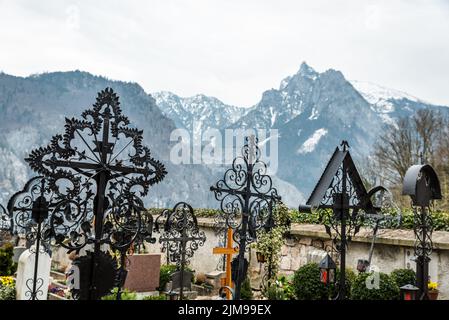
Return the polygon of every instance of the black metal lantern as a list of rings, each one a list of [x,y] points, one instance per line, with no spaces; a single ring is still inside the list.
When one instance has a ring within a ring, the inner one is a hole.
[[[417,300],[417,296],[420,289],[417,287],[411,284],[408,284],[401,287],[400,286],[401,296],[403,300]]]
[[[335,263],[329,254],[327,254],[321,261],[319,265],[320,271],[320,281],[327,286],[331,284],[335,283],[336,279],[335,275],[336,273],[336,265]]]

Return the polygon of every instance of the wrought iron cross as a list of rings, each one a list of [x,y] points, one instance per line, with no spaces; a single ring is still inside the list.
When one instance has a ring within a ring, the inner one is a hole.
[[[246,142],[242,149],[242,155],[235,158],[231,168],[226,171],[223,179],[219,181],[209,189],[214,192],[216,200],[220,201],[221,210],[223,214],[221,218],[227,226],[235,230],[233,237],[235,241],[239,244],[238,267],[238,274],[236,284],[235,299],[240,299],[241,284],[247,276],[243,273],[246,245],[256,240],[256,231],[265,226],[270,216],[269,208],[271,203],[281,200],[276,189],[272,187],[272,181],[270,176],[266,174],[267,169],[267,165],[260,160],[260,151],[257,145],[257,140],[253,134],[252,136],[246,138]]]
[[[195,217],[193,209],[188,203],[180,202],[174,206],[173,210],[169,214],[166,220],[165,225],[164,232],[159,239],[159,242],[167,246],[167,254],[170,254],[171,261],[176,263],[179,269],[180,275],[180,299],[183,300],[184,276],[185,265],[188,264],[190,259],[199,246],[202,246],[206,240],[205,232],[199,230],[196,217]]]
[[[110,241],[103,238],[104,219],[106,211],[114,205],[120,205],[109,195],[111,190],[119,192],[115,199],[126,199],[133,203],[138,197],[135,190],[140,188],[140,196],[146,196],[150,186],[161,181],[166,174],[165,167],[161,163],[150,156],[150,150],[142,145],[143,131],[129,127],[129,119],[123,115],[119,105],[119,98],[109,87],[100,92],[93,107],[82,113],[82,120],[66,118],[65,131],[64,135],[57,135],[53,137],[49,146],[32,151],[30,155],[26,160],[31,168],[49,179],[50,187],[63,198],[67,199],[65,204],[58,207],[56,211],[68,211],[73,210],[77,213],[60,214],[58,220],[53,223],[62,225],[68,215],[72,221],[76,219],[80,228],[71,231],[69,236],[61,231],[57,236],[57,241],[62,244],[65,238],[69,238],[68,250],[79,250],[86,245],[93,242],[94,246],[94,260],[98,260],[102,244]],[[82,208],[76,203],[75,198],[80,198],[93,201],[94,230],[95,234],[94,239],[91,238],[90,222],[87,217],[86,208]],[[92,270],[92,277],[90,292],[90,299],[98,299],[96,288],[98,279],[94,261]],[[114,187],[120,185],[120,190]]]
[[[28,290],[24,293],[32,300],[37,300],[39,295],[44,294],[40,289],[45,281],[41,278],[37,278],[38,271],[39,257],[41,253],[46,251],[42,249],[42,242],[49,244],[51,233],[49,226],[49,212],[55,205],[53,197],[53,192],[49,190],[47,182],[45,178],[39,176],[31,179],[27,182],[22,190],[14,194],[8,202],[8,210],[13,221],[12,225],[11,232],[20,236],[25,236],[28,242],[35,245],[34,250],[35,260],[33,277],[25,280],[25,284]]]
[[[375,188],[373,192],[367,192],[365,187],[351,156],[349,152],[349,146],[347,141],[342,141],[341,145],[341,149],[336,148],[323,173],[308,200],[306,205],[299,205],[299,212],[310,212],[313,210],[317,210],[321,222],[324,224],[326,231],[332,239],[337,248],[340,258],[340,275],[337,299],[341,300],[346,299],[346,252],[348,244],[354,235],[358,233],[366,216],[366,213],[377,211],[380,209],[374,207],[371,198],[375,193],[383,189],[381,188]]]

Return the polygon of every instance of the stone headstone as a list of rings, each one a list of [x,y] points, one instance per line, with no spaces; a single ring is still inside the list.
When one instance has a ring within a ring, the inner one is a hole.
[[[125,283],[123,287],[131,291],[140,292],[151,292],[156,290],[159,285],[161,254],[134,254],[127,257],[128,261],[127,267],[128,271]]]
[[[16,283],[16,300],[30,300],[32,296],[34,279],[36,255],[35,249],[35,245],[34,245],[27,249],[19,256]],[[47,300],[49,281],[51,266],[51,259],[43,246],[41,246],[39,251],[38,260],[36,282],[35,290],[36,294],[36,300]]]
[[[15,246],[13,250],[13,262],[18,263],[21,255],[27,248],[24,246]]]
[[[193,274],[192,272],[185,270],[184,269],[182,280],[182,285],[181,282],[181,271],[177,271],[172,274],[171,277],[172,284],[171,288],[171,292],[181,288],[182,287],[191,290],[191,282]]]

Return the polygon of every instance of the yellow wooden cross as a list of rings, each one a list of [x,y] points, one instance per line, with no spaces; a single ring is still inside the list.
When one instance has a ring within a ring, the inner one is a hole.
[[[226,247],[217,247],[213,248],[213,254],[221,254],[226,256],[226,263],[225,272],[226,270],[225,286],[227,286],[231,288],[233,288],[232,278],[232,274],[231,265],[232,255],[238,253],[238,247],[233,247],[233,232],[231,228],[228,228],[227,233],[227,242]],[[231,294],[228,290],[227,293],[227,297],[228,301],[230,298],[230,294]]]

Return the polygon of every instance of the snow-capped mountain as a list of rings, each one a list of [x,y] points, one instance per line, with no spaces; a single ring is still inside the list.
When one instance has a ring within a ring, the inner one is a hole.
[[[419,109],[430,108],[449,115],[449,108],[430,104],[408,94],[359,81],[348,81],[341,72],[332,69],[319,73],[303,62],[298,72],[281,80],[279,88],[265,91],[257,104],[247,109],[228,105],[215,98],[199,95],[187,98],[182,98],[170,92],[160,92],[149,95],[137,84],[110,80],[83,72],[57,72],[22,78],[0,73],[0,172],[0,200],[3,204],[12,193],[20,189],[33,174],[23,160],[32,149],[47,144],[51,136],[62,131],[65,117],[79,116],[82,111],[94,103],[97,92],[106,87],[112,87],[120,96],[121,106],[133,125],[144,130],[144,144],[149,146],[154,157],[166,163],[168,173],[163,182],[152,188],[146,203],[153,206],[170,206],[179,201],[186,201],[197,207],[217,207],[217,202],[208,188],[222,178],[225,168],[203,164],[187,165],[175,165],[170,160],[171,145],[170,134],[177,128],[185,128],[193,132],[193,121],[200,123],[196,130],[238,128],[278,129],[278,169],[273,181],[280,194],[288,205],[295,207],[309,195],[336,146],[343,140],[347,140],[358,166],[363,167],[362,158],[370,153],[372,145],[386,123],[392,123],[399,117],[410,116]]]
[[[148,206],[170,207],[179,201],[189,201],[194,207],[211,206],[217,204],[212,194],[206,190],[214,181],[209,169],[205,166],[191,165],[173,165],[169,160],[170,146],[170,133],[177,128],[174,122],[162,114],[155,102],[138,84],[119,81],[113,81],[84,72],[57,72],[22,78],[0,73],[0,201],[4,206],[12,194],[22,189],[26,181],[35,175],[24,160],[32,149],[47,145],[53,135],[64,132],[64,117],[80,117],[82,111],[91,107],[97,96],[97,92],[109,86],[119,95],[122,111],[130,120],[130,125],[144,130],[144,144],[150,148],[151,155],[165,164],[168,174],[162,182],[152,187],[145,201]],[[204,189],[206,192],[198,192]]]
[[[370,153],[371,147],[385,124],[392,123],[399,117],[408,116],[423,108],[433,108],[448,113],[449,108],[432,105],[413,96],[399,91],[360,81],[348,81],[340,71],[331,69],[320,73],[305,63],[302,63],[297,73],[287,77],[281,81],[279,88],[265,91],[257,104],[246,110],[238,121],[230,121],[228,127],[233,129],[248,128],[277,129],[279,134],[279,160],[277,178],[290,184],[306,196],[310,193],[335,148],[343,140],[348,140],[354,157],[359,160]],[[226,108],[211,106],[207,109],[207,126],[223,127],[224,122],[215,123],[210,120],[221,116],[212,113],[227,113]],[[174,100],[165,98],[160,106],[167,116],[172,117],[176,123],[178,118],[170,116],[171,110],[178,110],[181,103],[176,101],[175,96]],[[198,108],[189,114],[196,119],[201,119],[204,108]],[[192,118],[185,114],[178,125],[187,127]]]
[[[236,121],[245,113],[246,109],[225,104],[217,98],[207,96],[200,94],[190,97],[182,97],[167,91],[151,93],[159,107],[165,115],[173,120],[178,127],[193,130],[195,121],[196,125],[194,129],[203,131],[209,128],[223,129]]]

